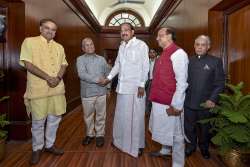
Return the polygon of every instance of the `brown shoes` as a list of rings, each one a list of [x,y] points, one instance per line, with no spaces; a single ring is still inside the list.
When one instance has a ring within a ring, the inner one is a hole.
[[[63,155],[64,153],[63,149],[56,148],[53,144],[53,146],[49,148],[45,148],[45,152],[47,152],[51,153],[55,155]]]
[[[39,150],[35,151],[32,151],[32,154],[30,162],[31,165],[35,165],[38,164],[38,163],[40,160],[41,155],[43,151],[44,150]],[[49,148],[45,148],[44,151],[47,152],[51,153],[55,155],[61,155],[65,152],[61,149],[57,148],[54,146],[53,146]]]
[[[35,151],[32,151],[32,154],[30,163],[31,165],[35,165],[38,164],[38,163],[40,160],[41,155],[42,151],[43,150],[39,150]]]
[[[96,146],[98,147],[102,147],[104,144],[104,137],[102,136],[98,137],[96,137]]]

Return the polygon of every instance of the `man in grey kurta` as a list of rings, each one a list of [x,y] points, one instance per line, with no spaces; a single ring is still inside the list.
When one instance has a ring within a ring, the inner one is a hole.
[[[80,79],[81,91],[81,96],[84,114],[84,119],[86,126],[86,136],[83,140],[81,144],[86,145],[90,144],[92,140],[96,137],[96,146],[99,147],[103,146],[104,142],[105,129],[106,109],[106,101],[107,87],[100,85],[100,81],[107,76],[110,70],[109,69],[105,59],[101,56],[95,54],[95,48],[92,39],[88,38],[84,38],[82,42],[82,49],[85,53],[85,54],[77,58],[77,69],[78,75]]]

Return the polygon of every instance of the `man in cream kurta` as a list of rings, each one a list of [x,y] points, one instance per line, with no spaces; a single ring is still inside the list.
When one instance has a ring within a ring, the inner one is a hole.
[[[57,26],[53,20],[49,19],[43,19],[40,23],[40,29],[41,35],[39,36],[26,38],[22,44],[20,59],[20,65],[27,69],[27,84],[26,91],[24,95],[24,100],[28,114],[31,113],[32,119],[32,126],[31,130],[32,134],[32,152],[31,165],[36,164],[39,162],[42,151],[44,147],[46,152],[52,153],[56,155],[63,155],[63,150],[55,147],[54,144],[56,137],[56,133],[61,119],[61,115],[66,112],[65,90],[62,78],[68,64],[65,58],[64,48],[58,43],[53,40],[56,32]],[[45,126],[46,121],[46,129],[44,132]]]
[[[145,127],[144,123],[145,107],[145,93],[144,86],[147,79],[149,68],[148,47],[144,42],[133,37],[134,33],[134,27],[128,23],[123,23],[121,26],[121,37],[123,40],[119,48],[118,56],[116,59],[115,64],[107,78],[106,82],[110,81],[113,78],[119,73],[118,79],[118,83],[116,91],[118,92],[113,127],[113,144],[118,148],[124,152],[136,157],[142,153],[142,148],[146,147],[145,146]]]
[[[172,148],[172,167],[184,167],[185,160],[184,153],[184,147],[183,108],[185,96],[185,91],[188,85],[187,83],[188,57],[184,50],[175,45],[173,41],[175,37],[175,33],[171,29],[167,28],[161,28],[158,32],[157,39],[159,46],[163,48],[163,52],[155,65],[154,76],[151,89],[150,96],[150,100],[152,100],[152,109],[150,119],[150,124],[149,126],[152,133],[152,139],[157,142],[163,145],[163,146],[158,155],[164,155],[169,154],[171,146]],[[168,61],[163,57],[169,57],[170,64],[164,64],[166,63],[162,61]],[[169,102],[165,102],[163,99],[169,95],[170,98]],[[163,74],[161,70],[166,68],[166,65],[168,65],[167,69]],[[168,77],[167,82],[161,79]],[[158,91],[163,89],[164,93]],[[173,94],[168,95],[171,90]],[[170,87],[175,89],[167,89]],[[169,84],[170,83],[176,83],[174,84]],[[172,76],[165,76],[170,75]]]

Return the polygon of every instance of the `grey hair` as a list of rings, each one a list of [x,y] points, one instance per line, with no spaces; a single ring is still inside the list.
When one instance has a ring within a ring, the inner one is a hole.
[[[199,35],[195,40],[195,41],[199,39],[203,39],[206,40],[207,44],[210,45],[211,45],[211,41],[209,36],[205,35]]]

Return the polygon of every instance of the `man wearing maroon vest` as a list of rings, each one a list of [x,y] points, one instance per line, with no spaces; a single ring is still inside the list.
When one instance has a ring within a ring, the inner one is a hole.
[[[187,82],[188,58],[184,50],[178,47],[174,42],[175,38],[175,34],[173,30],[169,28],[164,27],[158,31],[157,40],[160,47],[164,49],[160,57],[157,61],[155,65],[152,84],[149,98],[152,102],[152,110],[150,118],[150,129],[152,133],[152,139],[157,142],[163,145],[162,149],[158,154],[169,154],[172,147],[172,167],[184,167],[185,160],[184,155],[184,143],[183,120],[183,107],[185,96],[185,91],[188,85]]]

